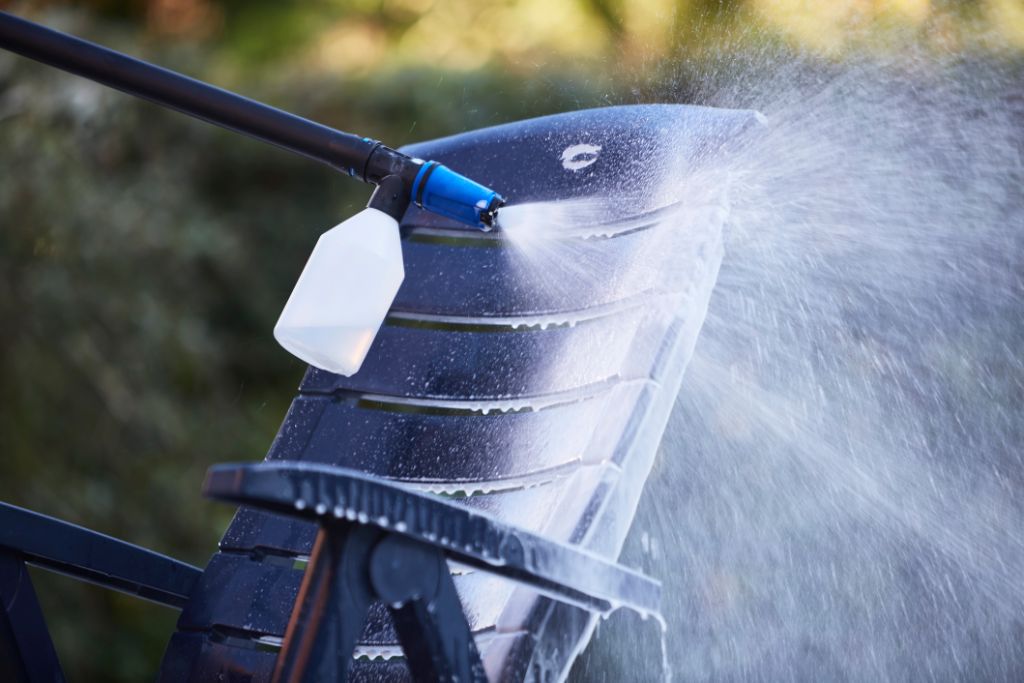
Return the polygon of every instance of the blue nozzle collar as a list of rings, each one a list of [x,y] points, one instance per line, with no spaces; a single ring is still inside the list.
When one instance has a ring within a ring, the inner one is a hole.
[[[411,193],[414,203],[424,209],[472,226],[485,229],[492,228],[497,209],[504,204],[504,199],[496,192],[455,172],[436,161],[428,161],[423,163],[413,182]]]

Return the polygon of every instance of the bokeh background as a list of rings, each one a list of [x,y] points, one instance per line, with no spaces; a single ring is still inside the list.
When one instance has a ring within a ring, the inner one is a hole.
[[[10,55],[0,52],[0,497],[203,565],[232,513],[197,494],[205,470],[211,463],[264,456],[305,367],[275,345],[270,329],[317,235],[363,206],[368,190],[318,165]],[[592,106],[657,101],[721,104],[720,80],[745,61],[794,60],[824,71],[850,59],[884,59],[907,48],[943,56],[1019,61],[1024,48],[1024,3],[1019,0],[356,0],[95,0],[88,2],[1,2],[0,7],[235,90],[316,120],[398,145],[517,119]],[[63,662],[72,681],[137,681],[152,678],[177,614],[110,592],[39,573],[37,582]]]

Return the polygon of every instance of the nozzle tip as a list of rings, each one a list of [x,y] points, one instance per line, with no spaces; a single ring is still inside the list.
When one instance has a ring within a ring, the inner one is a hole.
[[[483,225],[485,230],[493,230],[499,227],[497,222],[499,209],[506,204],[506,200],[498,194],[494,194],[487,206],[480,211],[480,220]]]

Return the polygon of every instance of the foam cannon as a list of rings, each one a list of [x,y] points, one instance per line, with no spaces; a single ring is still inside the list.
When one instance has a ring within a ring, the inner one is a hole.
[[[506,201],[497,193],[436,162],[411,158],[372,139],[343,132],[194,79],[0,11],[0,47],[97,82],[324,163],[348,175],[376,185],[366,209],[321,235],[274,329],[274,336],[285,349],[312,365],[348,376],[358,371],[404,277],[398,222],[411,203],[471,228],[487,230],[495,225],[498,208]]]

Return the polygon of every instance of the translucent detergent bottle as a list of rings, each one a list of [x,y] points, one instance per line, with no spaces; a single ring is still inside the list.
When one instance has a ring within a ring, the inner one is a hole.
[[[404,278],[404,272],[398,223],[394,218],[377,209],[368,208],[321,235],[288,300],[274,329],[274,337],[289,352],[316,367],[346,376],[358,372]]]

